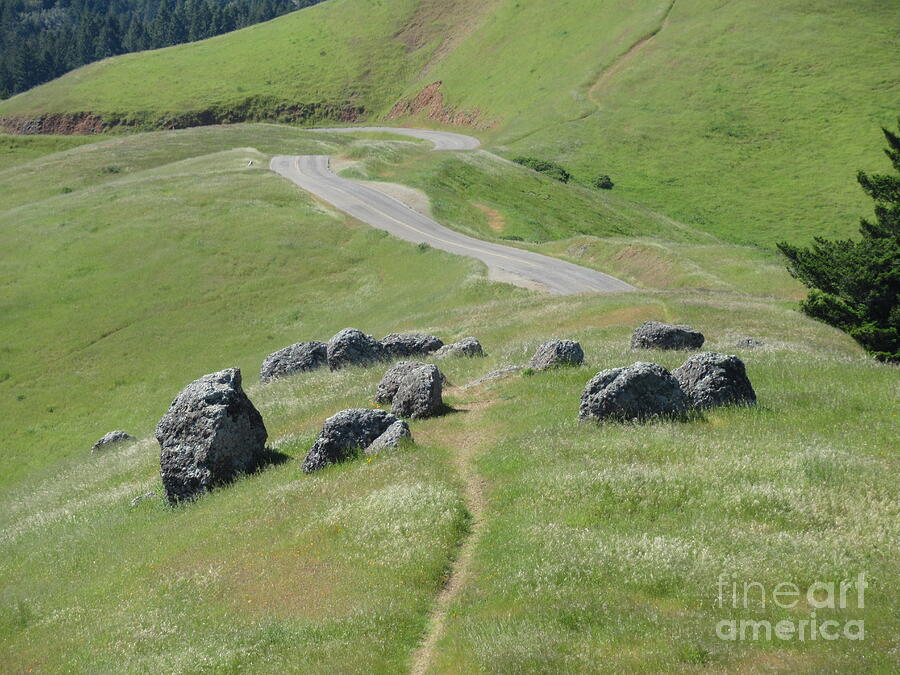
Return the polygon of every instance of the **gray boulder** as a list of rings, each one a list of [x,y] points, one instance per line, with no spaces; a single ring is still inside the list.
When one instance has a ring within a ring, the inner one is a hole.
[[[418,368],[428,365],[417,361],[402,361],[395,364],[389,369],[385,373],[378,385],[375,398],[376,402],[384,404],[391,402],[396,394],[404,377]]]
[[[367,365],[387,358],[384,347],[371,336],[363,333],[356,329],[348,328],[341,331],[331,338],[327,344],[327,358],[329,366],[333,370],[352,365]]]
[[[424,334],[398,334],[394,333],[382,338],[380,343],[389,357],[394,358],[404,358],[428,355],[443,347],[444,342],[435,336]]]
[[[260,367],[260,380],[265,383],[278,378],[300,372],[309,371],[323,367],[328,363],[327,352],[327,347],[325,343],[312,341],[297,343],[268,355]]]
[[[403,377],[393,398],[392,413],[397,416],[415,419],[431,417],[440,414],[444,408],[442,397],[442,374],[435,365],[425,365],[411,371]]]
[[[466,337],[459,341],[442,347],[434,353],[435,356],[442,358],[450,356],[479,357],[484,355],[482,347],[479,341],[474,337]]]
[[[161,448],[161,478],[170,502],[192,499],[220,484],[229,482],[241,474],[253,472],[265,462],[267,433],[261,415],[242,390],[240,369],[228,369],[199,378],[187,386],[172,403],[168,411],[157,425],[156,436]]]
[[[701,353],[691,357],[680,367],[673,372],[673,376],[677,379],[693,406],[699,408],[707,408],[728,405],[754,405],[756,401],[756,394],[747,375],[743,361],[736,356],[713,353]]]
[[[382,410],[361,408],[344,410],[327,419],[318,438],[309,451],[301,466],[303,473],[309,473],[321,469],[330,464],[341,462],[353,456],[357,450],[366,449],[399,421],[394,415]]]
[[[93,444],[92,448],[92,452],[97,452],[107,449],[111,446],[117,444],[137,440],[133,436],[121,430],[116,430],[108,433]]]
[[[675,417],[683,415],[689,409],[689,401],[678,382],[665,368],[656,364],[639,362],[630,366],[605,370],[597,374],[586,386],[581,398],[579,419],[606,420],[644,420],[656,417]]]
[[[365,449],[365,454],[370,456],[386,450],[394,448],[398,446],[406,439],[411,439],[411,433],[408,424],[402,420],[397,420],[382,434]]]
[[[561,366],[579,365],[583,363],[584,355],[582,348],[578,342],[567,340],[554,339],[539,346],[531,360],[530,367],[535,370],[544,370]]]
[[[633,332],[631,344],[631,349],[661,349],[676,350],[699,349],[705,343],[703,334],[686,325],[672,325],[654,321],[644,323]]]

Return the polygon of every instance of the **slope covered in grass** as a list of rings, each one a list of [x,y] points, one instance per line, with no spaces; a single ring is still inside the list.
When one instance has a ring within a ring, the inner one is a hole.
[[[886,410],[897,395],[896,369],[873,363],[845,334],[803,317],[788,300],[795,290],[773,274],[769,254],[681,229],[675,242],[662,237],[653,216],[618,199],[609,204],[490,157],[434,154],[414,144],[308,133],[272,125],[238,125],[116,138],[39,158],[0,175],[0,281],[3,317],[0,439],[0,670],[395,672],[409,669],[415,649],[431,629],[434,603],[463,541],[472,541],[469,575],[449,602],[429,662],[437,672],[652,670],[832,670],[885,672],[897,668],[896,568],[889,543],[898,540],[896,418]],[[468,221],[466,205],[473,200],[501,214],[510,230],[528,233],[537,202],[548,201],[570,215],[549,222],[559,240],[517,243],[595,264],[631,269],[642,289],[636,293],[552,298],[489,282],[475,263],[400,242],[331,211],[263,168],[272,152],[329,153],[360,161],[352,170],[410,181],[427,193],[449,224],[491,238],[489,221]],[[452,414],[411,424],[418,445],[303,476],[298,466],[327,415],[350,406],[369,406],[383,367],[315,372],[260,386],[255,373],[264,355],[293,341],[325,338],[349,324],[376,334],[419,329],[450,339],[477,334],[488,352],[484,359],[442,360]],[[628,339],[633,326],[650,319],[692,323],[707,335],[707,348],[741,354],[759,397],[758,408],[711,411],[688,422],[596,426],[577,424],[578,399],[585,382],[599,370],[645,358],[675,368],[684,354],[631,352]],[[241,366],[248,394],[263,413],[271,446],[291,459],[174,510],[161,501],[154,425],[179,389],[196,376],[228,366]],[[820,619],[864,619],[867,641],[721,641],[714,630],[721,619],[808,620],[807,604],[788,612],[752,604],[742,612],[716,606],[716,583],[722,572],[766,585],[838,581],[865,572],[871,584],[864,609],[820,610]],[[577,339],[588,356],[579,369],[519,375],[474,387],[463,386],[499,366],[525,362],[538,344],[552,336]],[[90,443],[119,426],[140,437],[136,444],[90,456]],[[609,232],[607,219],[611,208],[625,209],[631,234]],[[745,335],[764,341],[762,349],[738,350],[734,344]],[[595,228],[587,234],[564,230],[569,217]],[[467,499],[473,479],[485,498],[480,505]],[[132,507],[131,499],[150,491],[156,494]]]
[[[314,122],[326,119],[383,119],[397,100],[411,100],[428,84],[441,81],[440,96],[412,118],[419,124],[439,124],[456,116],[492,126],[477,133],[508,155],[527,153],[563,161],[584,184],[600,172],[613,175],[618,193],[733,242],[769,245],[782,238],[800,242],[815,234],[848,235],[868,206],[852,180],[857,168],[883,169],[878,126],[892,124],[899,110],[896,69],[898,4],[887,0],[857,2],[786,0],[762,9],[757,4],[708,0],[659,0],[638,5],[611,1],[567,0],[561,3],[503,0],[476,2],[331,0],[318,6],[204,42],[113,59],[89,66],[0,104],[0,117],[31,117],[47,113],[93,113],[111,122],[151,125],[269,117]]]
[[[91,64],[3,103],[1,115],[30,117],[42,113],[92,113],[112,123],[154,127],[184,116],[176,124],[189,125],[204,121],[278,118],[305,120],[346,119],[375,114],[391,104],[409,78],[419,70],[444,36],[439,31],[446,26],[427,23],[418,31],[415,45],[394,36],[403,26],[416,24],[418,4],[415,0],[377,2],[370,0],[334,0],[238,31],[199,42],[148,52],[129,54]],[[463,1],[444,5],[435,17],[449,21],[457,4],[469,11],[475,4]]]

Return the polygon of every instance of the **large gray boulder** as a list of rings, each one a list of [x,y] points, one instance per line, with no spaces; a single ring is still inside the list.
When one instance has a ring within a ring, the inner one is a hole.
[[[327,344],[327,358],[329,366],[333,370],[352,365],[367,365],[388,358],[383,346],[371,336],[351,327],[341,331],[331,338]]]
[[[401,380],[392,402],[392,413],[396,416],[415,419],[424,418],[438,415],[443,412],[444,408],[442,397],[442,374],[435,365],[424,365],[409,372]]]
[[[419,368],[426,366],[427,364],[416,361],[400,361],[387,370],[378,385],[375,398],[376,402],[383,404],[391,403],[399,388],[401,382],[406,375]]]
[[[277,378],[301,372],[314,370],[323,367],[328,363],[327,352],[327,347],[325,343],[313,341],[297,343],[279,350],[267,356],[260,368],[260,380],[265,383]]]
[[[398,447],[405,440],[411,440],[412,436],[408,424],[402,420],[397,420],[383,433],[370,444],[364,451],[367,456],[375,455],[380,452]]]
[[[200,378],[191,383],[179,394],[157,426],[156,436],[161,448],[161,475],[163,484],[170,502],[192,499],[218,485],[232,480],[241,474],[253,472],[265,461],[267,433],[262,417],[242,389],[240,369],[227,369]]]
[[[443,347],[444,342],[435,336],[424,334],[399,334],[393,333],[381,339],[380,343],[390,358],[407,358],[417,356],[424,356],[432,353]]]
[[[743,361],[738,356],[706,352],[692,356],[680,367],[673,372],[673,376],[677,379],[693,406],[699,408],[707,408],[728,405],[754,405],[756,401],[756,394],[747,375]]]
[[[107,449],[111,446],[118,444],[136,440],[134,437],[122,430],[116,430],[108,433],[93,444],[92,449],[92,453],[101,451]]]
[[[479,357],[484,355],[482,347],[479,341],[474,337],[466,337],[459,341],[442,347],[433,354],[441,358],[452,356],[475,357]]]
[[[703,334],[686,325],[672,325],[654,321],[650,321],[643,324],[634,331],[631,342],[631,349],[649,349],[680,350],[699,349],[705,343]]]
[[[309,451],[301,466],[303,472],[308,473],[321,469],[330,464],[341,462],[351,457],[359,450],[366,450],[386,432],[399,422],[406,427],[406,433],[408,438],[408,426],[392,414],[382,410],[360,408],[344,410],[327,419],[318,438]],[[392,435],[402,435],[402,431],[394,428]]]
[[[569,340],[553,339],[539,346],[531,360],[530,367],[535,370],[544,370],[562,366],[582,365],[584,358],[584,353],[579,343]]]
[[[689,401],[678,382],[665,368],[656,364],[639,362],[630,366],[605,370],[597,374],[586,386],[581,398],[579,419],[606,420],[644,420],[656,417],[675,417],[683,415],[689,409]]]

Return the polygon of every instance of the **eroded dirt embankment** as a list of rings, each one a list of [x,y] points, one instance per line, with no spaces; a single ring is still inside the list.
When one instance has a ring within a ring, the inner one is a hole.
[[[446,104],[441,90],[442,82],[438,81],[428,85],[412,98],[401,100],[395,104],[387,116],[388,121],[421,114],[427,119],[453,126],[465,126],[477,129],[488,129],[496,126],[496,122],[485,119],[483,114],[479,109],[459,110]]]

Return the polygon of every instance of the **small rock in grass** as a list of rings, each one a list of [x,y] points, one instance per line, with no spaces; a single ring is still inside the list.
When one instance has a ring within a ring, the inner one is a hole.
[[[424,356],[432,353],[444,346],[444,342],[435,336],[424,334],[398,334],[394,333],[382,338],[380,343],[389,357],[394,358],[405,358],[417,356]]]
[[[92,452],[98,452],[109,448],[110,446],[136,440],[133,436],[121,430],[116,430],[108,433],[93,444],[92,448]]]
[[[408,424],[402,420],[397,420],[382,434],[369,445],[365,450],[365,454],[369,456],[390,449],[397,447],[406,439],[411,439],[411,433]]]
[[[323,367],[328,363],[327,352],[327,347],[325,343],[313,341],[297,343],[279,350],[267,356],[260,368],[260,380],[265,383],[278,378],[301,372],[314,370]]]
[[[692,356],[680,367],[673,372],[673,376],[678,380],[682,388],[689,398],[692,405],[697,408],[708,408],[729,405],[754,405],[756,401],[756,394],[747,375],[743,361],[738,356],[706,352]]]
[[[157,425],[156,436],[161,448],[160,460],[162,481],[170,502],[192,499],[214,487],[231,481],[241,474],[252,473],[265,463],[267,432],[262,417],[241,388],[241,370],[232,368],[204,376],[189,384],[175,399],[167,412]]]
[[[415,419],[431,417],[438,415],[443,412],[444,408],[442,397],[442,374],[435,365],[424,365],[409,372],[401,380],[392,402],[392,413],[397,416]]]
[[[669,371],[657,364],[638,362],[630,366],[605,370],[597,374],[586,386],[581,398],[579,419],[632,421],[641,421],[658,417],[681,417],[689,408],[689,400],[678,382]]]
[[[383,410],[358,408],[341,411],[326,420],[318,438],[310,449],[301,466],[303,473],[310,473],[321,469],[331,464],[338,463],[350,458],[359,450],[365,450],[399,420],[393,415]]]
[[[351,327],[341,331],[331,338],[327,344],[327,360],[332,371],[344,367],[354,365],[367,365],[386,359],[387,355],[383,346],[371,336]]]
[[[530,367],[535,370],[544,370],[562,366],[582,365],[584,358],[584,353],[579,343],[569,340],[553,339],[539,346],[531,360]]]
[[[453,356],[476,357],[485,356],[480,342],[474,337],[467,337],[454,343],[442,347],[433,354],[441,358]]]
[[[631,349],[651,349],[678,350],[699,349],[705,343],[703,334],[686,325],[672,325],[654,321],[644,323],[633,332],[631,344]]]

